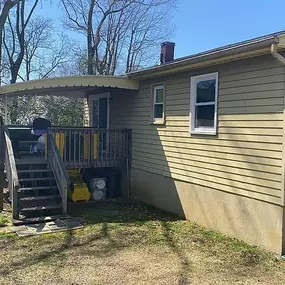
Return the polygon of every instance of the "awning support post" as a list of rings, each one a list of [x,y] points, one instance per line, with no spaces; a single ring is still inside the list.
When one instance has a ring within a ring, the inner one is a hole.
[[[4,107],[4,124],[7,125],[8,123],[8,96],[6,92],[5,96]]]

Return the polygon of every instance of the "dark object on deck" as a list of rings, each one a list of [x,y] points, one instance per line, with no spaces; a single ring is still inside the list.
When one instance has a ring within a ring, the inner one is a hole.
[[[99,168],[86,168],[81,170],[81,173],[84,180],[89,186],[92,179],[93,178],[107,177],[106,178],[106,186],[107,190],[106,195],[107,198],[118,198],[121,194],[121,174],[119,169],[115,167],[101,167]]]
[[[43,118],[35,118],[33,122],[32,127],[19,127],[15,126],[13,127],[9,127],[9,131],[14,151],[15,156],[16,158],[20,158],[20,143],[21,141],[30,142],[36,142],[40,136],[46,133],[49,126],[50,128],[52,123],[48,120]],[[32,133],[32,128],[33,130],[34,133]]]
[[[16,158],[20,158],[20,141],[36,141],[38,138],[38,136],[33,135],[31,132],[31,128],[29,127],[9,127],[9,131],[10,137],[12,144],[14,152],[14,154]]]
[[[35,118],[33,122],[33,126],[34,134],[40,136],[47,132],[47,130],[50,126],[51,128],[51,123],[48,119],[42,118]]]

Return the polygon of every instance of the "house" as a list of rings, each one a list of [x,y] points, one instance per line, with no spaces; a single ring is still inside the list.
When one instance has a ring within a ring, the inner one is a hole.
[[[113,160],[107,154],[103,162],[99,159],[101,146],[101,155],[106,152],[106,145],[110,149],[116,140],[116,136],[99,135],[99,143],[88,156],[87,161],[83,154],[76,165],[80,167],[99,167],[117,159],[117,154],[124,152],[122,163],[117,165],[128,165],[126,173],[129,175],[131,195],[162,209],[175,213],[206,227],[262,247],[280,254],[285,252],[284,170],[285,166],[284,152],[285,148],[284,133],[285,59],[282,55],[285,45],[285,31],[261,37],[186,57],[174,59],[174,43],[166,43],[162,45],[161,65],[129,73],[121,77],[92,76],[48,79],[14,84],[1,87],[0,92],[6,96],[18,96],[29,94],[47,94],[85,97],[85,128],[75,130],[87,134],[94,145],[94,132],[105,130],[109,132],[128,129],[128,136],[122,140],[123,147],[113,152]],[[63,160],[57,167],[68,167],[66,152],[62,147],[62,154],[56,157]],[[74,132],[74,128],[54,128],[58,131],[70,132],[70,137]],[[51,143],[54,147],[54,156],[59,144]]]

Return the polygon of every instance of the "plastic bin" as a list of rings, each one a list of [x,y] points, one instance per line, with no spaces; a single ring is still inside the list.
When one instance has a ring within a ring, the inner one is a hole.
[[[83,169],[81,171],[82,176],[85,181],[89,186],[89,191],[93,190],[90,188],[90,184],[93,178],[106,178],[106,197],[109,198],[118,198],[121,194],[121,174],[119,169],[115,168],[99,167],[101,168],[97,168]]]

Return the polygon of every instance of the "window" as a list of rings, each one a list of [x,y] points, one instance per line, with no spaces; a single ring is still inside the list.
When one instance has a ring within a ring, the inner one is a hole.
[[[159,123],[163,124],[164,122],[164,85],[160,85],[158,86],[154,86],[153,89],[153,112],[152,110],[153,118],[153,123]]]
[[[194,134],[209,134],[214,135],[216,134],[217,120],[217,108],[218,86],[218,73],[210,73],[212,74],[207,74],[196,76],[191,77],[190,107],[190,132]]]

